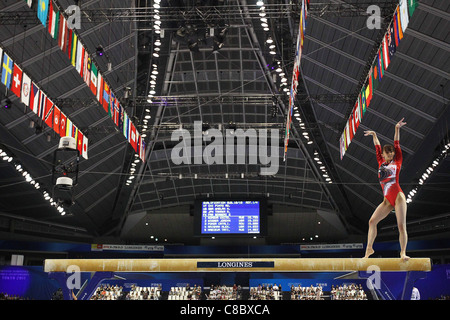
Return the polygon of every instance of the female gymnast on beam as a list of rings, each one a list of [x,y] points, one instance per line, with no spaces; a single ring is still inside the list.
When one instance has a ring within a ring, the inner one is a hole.
[[[374,253],[373,244],[377,234],[377,224],[382,220],[395,208],[395,212],[399,234],[399,240],[401,249],[400,256],[404,261],[410,259],[406,254],[407,241],[408,239],[406,228],[406,220],[407,206],[405,196],[399,184],[399,175],[403,159],[399,142],[400,134],[400,128],[406,124],[403,117],[395,126],[394,145],[386,145],[382,148],[375,132],[373,131],[365,131],[365,136],[372,136],[376,151],[377,160],[379,166],[378,175],[383,192],[384,198],[383,202],[376,208],[369,221],[368,239],[367,243],[366,252],[364,258],[367,258]]]

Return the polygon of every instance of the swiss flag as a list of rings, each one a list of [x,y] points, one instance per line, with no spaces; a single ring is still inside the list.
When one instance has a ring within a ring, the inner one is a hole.
[[[21,68],[14,64],[13,75],[11,87],[11,91],[18,97],[20,98],[21,96],[21,86],[23,73]]]

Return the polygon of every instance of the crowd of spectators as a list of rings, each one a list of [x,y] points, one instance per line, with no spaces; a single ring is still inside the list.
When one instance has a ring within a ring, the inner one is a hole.
[[[249,300],[282,300],[282,290],[281,285],[273,284],[267,285],[263,284],[262,286],[261,284],[257,286],[259,287],[250,287],[249,298]]]
[[[206,294],[206,299],[209,300],[241,300],[242,298],[242,290],[240,284],[239,286],[235,284],[233,286],[217,285],[211,285],[209,293]]]
[[[318,286],[314,286],[312,285],[308,287],[296,286],[291,286],[290,294],[291,296],[291,300],[324,300],[323,290],[321,285],[319,284]]]
[[[194,285],[192,288],[189,283],[185,286],[182,286],[172,287],[168,294],[168,300],[201,300],[201,296],[202,290],[201,286]]]
[[[125,298],[125,300],[160,300],[161,298],[161,294],[162,290],[160,286],[154,287],[142,287],[134,285],[132,285],[130,291],[126,293]]]
[[[367,295],[364,291],[361,285],[352,284],[348,285],[344,284],[345,285],[336,286],[332,286],[332,288],[330,292],[330,296],[331,300],[368,300]]]
[[[91,300],[119,300],[123,299],[123,296],[124,292],[122,287],[116,285],[112,286],[109,284],[101,284],[96,290],[90,299]]]
[[[25,298],[21,296],[17,295],[11,295],[7,293],[3,292],[0,292],[0,300],[28,300],[28,298]]]

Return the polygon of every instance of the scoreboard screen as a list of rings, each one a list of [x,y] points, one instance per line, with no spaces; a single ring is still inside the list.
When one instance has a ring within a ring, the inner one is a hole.
[[[225,235],[229,234],[252,235],[257,235],[261,234],[261,205],[260,201],[236,201],[231,200],[227,201],[201,201],[201,229],[200,233],[203,235]]]

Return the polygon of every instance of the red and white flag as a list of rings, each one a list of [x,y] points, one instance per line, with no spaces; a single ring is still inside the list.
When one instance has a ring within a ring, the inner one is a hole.
[[[60,115],[61,113],[59,108],[55,105],[54,104],[53,119],[53,129],[58,135],[60,131]]]
[[[21,68],[16,64],[14,64],[13,75],[11,87],[11,91],[18,97],[21,97],[21,89],[22,79],[23,73]]]
[[[23,73],[21,91],[21,102],[23,103],[28,107],[30,102],[31,84],[31,80],[26,73]]]

